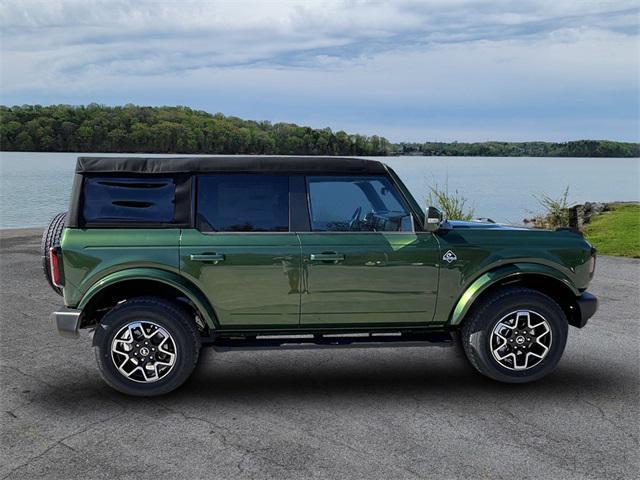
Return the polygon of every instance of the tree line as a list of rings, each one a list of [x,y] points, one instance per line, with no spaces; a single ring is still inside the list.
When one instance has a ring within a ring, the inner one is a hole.
[[[30,105],[10,107],[0,106],[0,147],[6,151],[21,151],[145,153],[266,154],[325,155],[387,155],[392,153],[392,145],[384,137],[349,134],[343,131],[333,132],[330,128],[318,129],[285,123],[245,120],[219,113],[213,114],[184,107],[146,107],[131,105],[112,107],[91,104],[84,106],[54,105],[50,106]]]
[[[640,144],[636,143],[601,140],[578,140],[560,143],[548,142],[496,142],[460,143],[456,142],[448,143],[435,142],[417,143],[400,143],[395,145],[395,153],[401,155],[450,156],[501,156],[518,157],[522,156],[531,157],[640,157]]]
[[[122,153],[249,154],[315,155],[363,155],[368,156],[401,155],[458,156],[537,156],[580,157],[640,157],[640,144],[597,140],[582,140],[563,143],[539,142],[516,142],[448,143],[437,142],[392,144],[385,137],[334,132],[329,128],[319,129],[288,123],[246,120],[218,113],[213,114],[185,107],[149,107],[130,105],[112,107],[94,104],[83,106],[49,105],[0,106],[0,149],[7,151],[95,152]]]

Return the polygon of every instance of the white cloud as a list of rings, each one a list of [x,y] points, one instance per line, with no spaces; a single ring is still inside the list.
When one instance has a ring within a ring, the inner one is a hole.
[[[634,113],[628,102],[638,101],[638,9],[635,2],[481,1],[272,1],[97,1],[4,1],[0,7],[2,33],[2,102],[123,103],[127,101],[163,104],[186,103],[194,107],[280,120],[319,122],[339,128],[341,124],[367,126],[357,118],[364,112],[387,113],[388,131],[405,127],[419,135],[421,122],[426,133],[436,117],[452,131],[479,131],[466,111],[486,114],[486,119],[514,115],[511,125],[533,125],[544,110],[563,118],[610,116],[612,125]],[[636,114],[623,136],[629,137],[638,123]],[[460,112],[457,121],[451,120],[449,112]],[[384,121],[372,119],[370,125],[385,125]],[[503,124],[496,120],[495,131]],[[609,112],[602,109],[609,102]]]

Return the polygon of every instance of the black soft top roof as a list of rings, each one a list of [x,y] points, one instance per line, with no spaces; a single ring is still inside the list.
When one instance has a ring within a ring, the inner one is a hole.
[[[258,173],[292,173],[311,174],[315,173],[356,174],[384,174],[387,170],[382,162],[356,158],[334,157],[310,157],[258,156],[211,156],[204,157],[79,157],[77,162],[76,173],[82,174],[103,173],[124,173],[157,174],[234,172],[243,173],[247,172]]]

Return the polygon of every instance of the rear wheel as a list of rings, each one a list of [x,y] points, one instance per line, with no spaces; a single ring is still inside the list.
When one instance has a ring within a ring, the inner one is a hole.
[[[54,291],[60,295],[62,295],[62,289],[54,285],[51,277],[50,258],[50,248],[59,245],[61,236],[66,223],[67,212],[62,212],[53,217],[49,224],[44,230],[41,241],[41,250],[44,274],[48,283]]]
[[[485,299],[472,312],[465,322],[461,333],[464,350],[468,358],[475,368],[483,374],[495,380],[511,383],[524,383],[542,378],[553,370],[562,356],[567,341],[568,323],[564,312],[554,300],[538,291],[525,288],[505,288]]]
[[[97,330],[94,341],[97,364],[103,379],[113,388],[123,393],[138,396],[153,396],[167,393],[179,387],[190,376],[198,359],[200,347],[200,338],[197,328],[186,310],[174,303],[161,298],[151,297],[142,297],[128,300],[116,306],[104,316]]]

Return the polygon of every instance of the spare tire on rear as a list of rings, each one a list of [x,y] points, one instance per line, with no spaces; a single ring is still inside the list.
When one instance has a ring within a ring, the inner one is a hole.
[[[66,223],[67,212],[63,212],[56,215],[45,229],[42,236],[41,245],[42,260],[44,273],[48,283],[54,291],[60,295],[62,295],[62,289],[54,285],[51,277],[50,258],[50,248],[59,245],[61,236]]]

